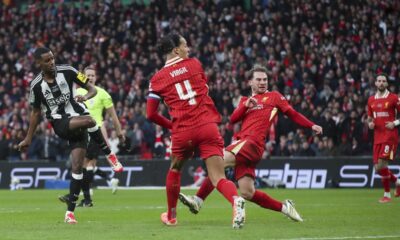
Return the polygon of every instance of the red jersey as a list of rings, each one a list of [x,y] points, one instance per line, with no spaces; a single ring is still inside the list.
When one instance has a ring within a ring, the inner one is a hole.
[[[386,122],[393,122],[396,118],[397,112],[400,112],[400,101],[396,94],[392,94],[387,89],[385,93],[381,98],[376,94],[368,98],[368,116],[372,118],[375,125],[374,130],[374,144],[388,143],[397,144],[398,140],[398,131],[397,127],[391,130],[386,128],[385,125]]]
[[[274,90],[273,92],[266,92],[262,94],[258,94],[253,96],[257,101],[257,106],[247,110],[244,114],[242,118],[242,122],[241,131],[237,133],[235,137],[238,139],[249,137],[259,143],[264,144],[267,135],[273,121],[277,114],[279,110],[284,113],[291,108],[290,104],[287,101],[284,96]],[[235,111],[240,111],[240,108],[246,107],[244,105],[248,98],[249,97],[242,97],[240,101],[239,106]]]
[[[201,64],[197,59],[193,58],[184,59],[177,57],[167,61],[166,65],[151,78],[149,89],[149,97],[161,97],[168,106],[170,114],[172,118],[172,132],[180,132],[195,128],[201,125],[213,122],[220,122],[220,116],[212,100],[208,95],[207,79]]]

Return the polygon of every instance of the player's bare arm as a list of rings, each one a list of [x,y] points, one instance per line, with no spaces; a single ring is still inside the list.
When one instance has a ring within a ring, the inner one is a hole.
[[[374,129],[375,124],[374,123],[372,118],[370,117],[368,117],[367,120],[367,122],[369,129]]]
[[[28,131],[26,136],[25,139],[18,144],[18,149],[19,151],[23,151],[27,149],[25,148],[28,148],[32,141],[33,136],[38,125],[40,120],[41,113],[41,109],[39,108],[32,108],[32,112],[31,112]]]
[[[87,93],[84,95],[79,95],[75,96],[75,100],[78,102],[83,102],[93,97],[97,94],[97,91],[94,85],[89,82],[83,87],[83,88],[87,90]]]
[[[124,143],[125,141],[125,136],[122,131],[121,125],[119,121],[118,117],[116,113],[115,108],[114,106],[111,107],[106,109],[106,112],[111,116],[115,130],[116,130],[117,136],[119,139],[120,143]]]

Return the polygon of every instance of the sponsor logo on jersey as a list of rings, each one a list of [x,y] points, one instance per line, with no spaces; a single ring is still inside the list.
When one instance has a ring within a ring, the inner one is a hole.
[[[189,71],[185,68],[187,67],[183,67],[181,68],[180,68],[171,72],[170,73],[171,77],[176,77],[180,75],[188,72]]]
[[[255,110],[259,110],[263,109],[263,106],[265,105],[261,104],[257,104],[257,105],[250,109],[248,110],[250,111]]]
[[[389,117],[389,113],[387,112],[376,112],[376,117]]]
[[[55,98],[46,99],[48,105],[51,107],[58,105],[63,104],[69,101],[70,97],[70,95],[68,94],[61,94],[59,97]]]

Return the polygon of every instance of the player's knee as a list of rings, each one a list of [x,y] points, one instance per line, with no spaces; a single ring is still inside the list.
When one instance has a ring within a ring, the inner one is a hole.
[[[180,171],[183,166],[184,161],[179,161],[176,159],[172,158],[171,165],[170,164],[170,169],[171,169],[175,170]]]
[[[254,194],[254,193],[255,192],[250,189],[245,189],[243,190],[239,190],[241,191],[241,195],[244,199],[249,200],[251,200]]]
[[[95,127],[96,126],[96,122],[92,117],[88,117],[87,119],[86,117],[86,126],[89,128]]]

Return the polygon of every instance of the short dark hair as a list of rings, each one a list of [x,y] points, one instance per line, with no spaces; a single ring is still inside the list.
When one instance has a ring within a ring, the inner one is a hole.
[[[37,48],[33,54],[35,59],[37,59],[35,60],[41,59],[43,53],[44,54],[52,51],[48,48],[44,47],[40,47],[38,48]]]
[[[375,81],[377,81],[377,78],[381,76],[385,77],[387,81],[389,80],[388,75],[386,73],[382,72],[377,74],[376,73]]]
[[[260,65],[257,64],[253,66],[251,70],[249,70],[248,75],[248,76],[250,79],[253,78],[255,72],[262,72],[267,74],[267,68],[264,67]]]
[[[158,48],[159,52],[160,52],[164,55],[165,55],[171,52],[172,50],[180,45],[180,38],[183,37],[179,34],[175,32],[172,32],[167,35],[160,40]]]

